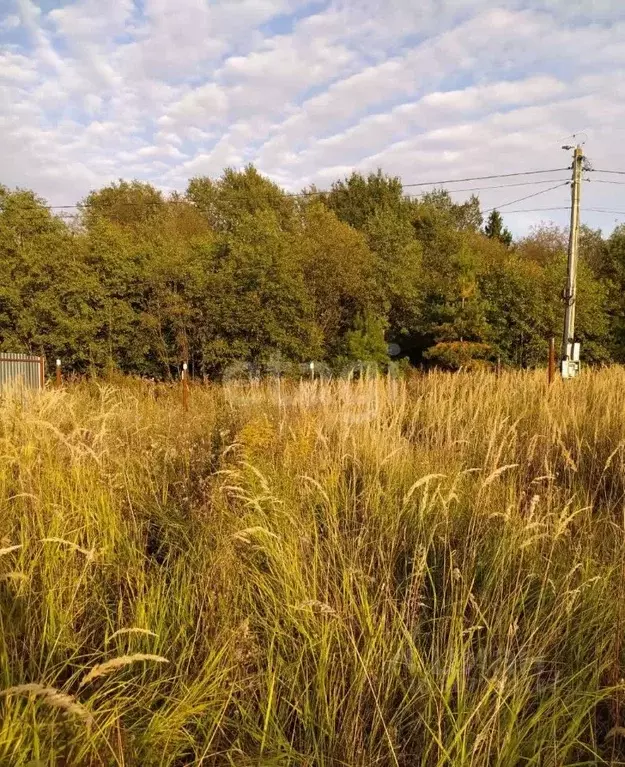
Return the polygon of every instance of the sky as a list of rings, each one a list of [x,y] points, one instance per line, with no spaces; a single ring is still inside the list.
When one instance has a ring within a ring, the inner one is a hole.
[[[584,141],[584,151],[595,171],[583,174],[582,222],[608,232],[625,218],[625,175],[602,173],[598,170],[625,170],[625,1],[617,0],[160,0],[0,0],[0,184],[32,189],[55,205],[74,204],[90,191],[121,178],[148,181],[166,191],[184,191],[190,178],[206,175],[217,178],[225,167],[240,168],[250,163],[291,192],[314,183],[322,189],[353,171],[382,171],[400,176],[405,185],[536,170],[562,169],[545,174],[446,185],[460,202],[478,186],[483,208],[499,207],[507,225],[518,235],[544,220],[566,225],[571,155],[561,146]],[[514,204],[506,204],[559,184],[557,188]],[[405,191],[416,194],[432,187],[414,186]]]

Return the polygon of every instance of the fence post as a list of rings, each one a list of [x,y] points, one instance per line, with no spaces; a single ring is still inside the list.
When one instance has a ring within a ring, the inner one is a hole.
[[[185,413],[188,412],[189,401],[188,382],[188,364],[183,362],[182,379],[182,396],[183,410]]]
[[[60,359],[56,359],[56,388],[61,388],[62,382],[62,378],[61,361]]]
[[[39,359],[39,363],[40,385],[40,389],[43,390],[45,385],[45,359],[42,355]]]
[[[553,382],[555,377],[555,338],[551,337],[549,341],[548,373],[548,383],[550,386]]]

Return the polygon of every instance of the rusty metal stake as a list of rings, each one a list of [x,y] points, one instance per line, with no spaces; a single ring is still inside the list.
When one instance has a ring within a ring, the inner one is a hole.
[[[549,341],[548,373],[548,384],[551,385],[555,379],[555,370],[556,366],[555,353],[555,338],[551,337]]]
[[[183,364],[182,379],[182,394],[183,410],[185,413],[188,412],[189,402],[188,379],[188,365],[186,362]]]
[[[61,388],[62,382],[62,377],[61,360],[57,358],[56,363],[56,387],[57,389]]]

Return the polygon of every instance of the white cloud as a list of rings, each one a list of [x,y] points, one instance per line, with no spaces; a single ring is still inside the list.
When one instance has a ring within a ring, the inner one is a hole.
[[[252,163],[293,190],[312,182],[324,185],[352,170],[382,168],[409,181],[478,175],[569,163],[559,148],[562,137],[582,128],[588,135],[587,150],[597,165],[611,167],[625,139],[625,5],[617,0],[501,0],[494,6],[491,0],[327,0],[326,4],[292,0],[145,0],[140,6],[131,0],[59,0],[51,11],[31,0],[4,0],[6,11],[0,25],[0,162],[3,183],[30,187],[64,204],[111,180],[135,174],[165,188],[184,188],[191,175],[218,175],[225,166]],[[620,187],[595,184],[584,195],[625,211]],[[496,204],[500,191],[484,191],[484,205]]]
[[[15,84],[24,84],[31,83],[37,80],[37,73],[36,68],[26,56],[8,51],[0,52],[0,82],[7,82]]]
[[[224,89],[215,83],[208,83],[186,94],[178,101],[172,104],[167,113],[158,119],[158,125],[172,128],[178,124],[187,127],[198,128],[221,120],[226,114],[228,107],[228,97]]]
[[[10,14],[3,19],[0,23],[0,30],[4,30],[8,31],[11,30],[16,29],[21,25],[20,18],[17,14]]]
[[[171,145],[153,145],[144,147],[138,150],[136,154],[138,157],[145,158],[156,157],[165,158],[167,157],[177,159],[182,159],[187,156],[176,147]]]

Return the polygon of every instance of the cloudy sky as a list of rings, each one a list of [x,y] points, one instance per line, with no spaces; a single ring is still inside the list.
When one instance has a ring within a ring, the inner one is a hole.
[[[165,0],[0,0],[0,184],[32,188],[56,205],[74,203],[92,189],[119,178],[148,180],[165,190],[185,190],[188,179],[198,175],[218,176],[225,166],[241,167],[249,162],[294,192],[313,182],[322,187],[354,170],[381,169],[400,176],[406,184],[534,170],[567,168],[571,156],[560,148],[578,132],[595,169],[625,171],[625,2],[621,0]],[[543,219],[566,223],[566,210],[533,210],[567,206],[570,195],[566,185],[512,205],[503,204],[553,186],[569,175],[565,170],[536,176],[451,185],[460,200],[476,187],[516,184],[509,189],[480,190],[483,207],[500,206],[506,221],[517,234]],[[625,219],[625,175],[589,173],[583,191],[584,222],[608,230]]]

